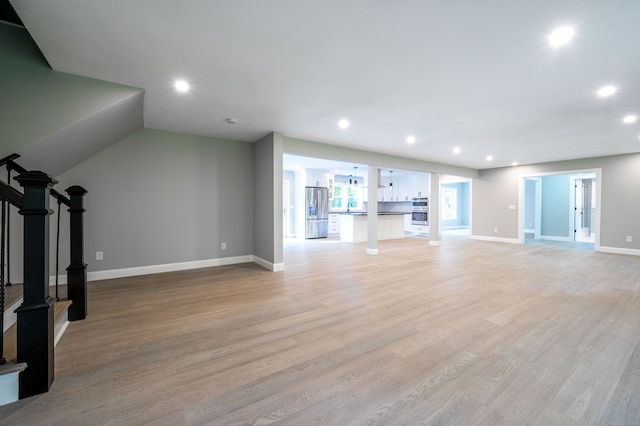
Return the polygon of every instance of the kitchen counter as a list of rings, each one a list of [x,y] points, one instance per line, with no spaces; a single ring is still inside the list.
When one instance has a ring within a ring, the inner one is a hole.
[[[351,212],[341,214],[340,219],[340,236],[342,241],[349,242],[366,242],[368,239],[368,213],[364,212]],[[377,240],[404,238],[404,217],[405,213],[379,213],[377,219]]]

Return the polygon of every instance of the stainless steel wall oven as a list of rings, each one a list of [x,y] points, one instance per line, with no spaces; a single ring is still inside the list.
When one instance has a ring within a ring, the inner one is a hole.
[[[412,198],[411,205],[412,225],[423,225],[428,226],[429,224],[428,216],[429,212],[429,207],[428,198]]]

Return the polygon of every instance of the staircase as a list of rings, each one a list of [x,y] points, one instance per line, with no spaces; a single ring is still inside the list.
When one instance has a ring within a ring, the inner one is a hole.
[[[87,193],[82,187],[74,186],[67,189],[68,198],[52,188],[56,181],[48,175],[39,171],[27,171],[15,162],[17,154],[0,159],[0,165],[7,168],[8,184],[0,180],[0,201],[2,209],[0,241],[0,317],[3,333],[0,343],[0,405],[48,391],[54,381],[54,348],[71,321],[85,319],[87,306],[86,283],[86,265],[83,261],[83,196]],[[56,299],[49,294],[49,223],[52,212],[49,208],[50,196],[58,202],[58,222],[57,231],[59,236],[59,221],[62,204],[68,207],[70,238],[70,264],[67,268],[67,288],[68,300],[58,300],[59,288],[57,284],[58,268],[58,243],[56,243]],[[22,247],[23,285],[10,285],[9,267],[10,263],[9,224],[11,205],[17,209],[23,222]],[[11,171],[19,173],[14,179],[22,186],[22,192],[11,186]]]
[[[22,285],[12,285],[9,289],[6,299],[7,307],[4,314],[4,330],[3,334],[4,348],[4,357],[7,362],[3,365],[0,365],[0,406],[19,400],[19,374],[27,368],[26,363],[17,363],[17,326],[16,322],[17,318],[14,312],[23,302],[22,293]],[[68,300],[61,300],[54,303],[54,345],[55,347],[69,325],[68,310],[72,302]]]

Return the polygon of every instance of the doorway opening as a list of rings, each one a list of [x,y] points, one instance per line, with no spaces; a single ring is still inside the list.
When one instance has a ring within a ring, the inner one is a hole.
[[[595,237],[594,226],[596,195],[595,174],[572,175],[573,203],[573,227],[574,241],[579,242],[594,243]]]
[[[471,233],[471,211],[472,179],[450,176],[440,176],[440,222],[441,234],[443,237],[464,238],[469,238]]]
[[[599,175],[601,169],[549,173],[523,177],[521,187],[521,206],[519,220],[519,239],[521,243],[553,244],[592,250],[599,250],[600,184]]]

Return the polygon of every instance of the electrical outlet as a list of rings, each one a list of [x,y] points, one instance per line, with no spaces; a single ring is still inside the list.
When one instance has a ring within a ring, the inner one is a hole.
[[[630,242],[628,243],[632,242],[632,236],[626,236],[626,242]]]
[[[498,232],[498,228],[496,228],[498,227],[494,228],[494,232],[497,233]]]
[[[222,242],[221,244],[221,248],[222,250],[226,250],[226,242]]]
[[[96,260],[103,260],[103,252],[101,251],[97,251],[96,254]]]

